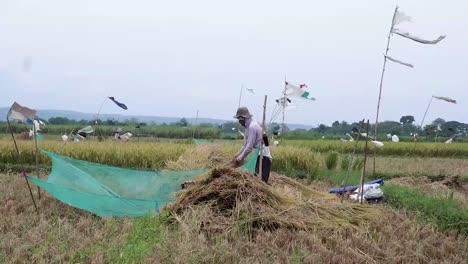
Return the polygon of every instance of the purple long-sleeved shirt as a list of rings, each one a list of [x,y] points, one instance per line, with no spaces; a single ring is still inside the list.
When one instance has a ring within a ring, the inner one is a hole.
[[[246,156],[248,156],[250,152],[260,144],[262,140],[262,129],[260,125],[255,121],[251,118],[247,119],[246,118],[246,122],[245,139],[244,144],[240,151],[238,152],[237,157],[236,159],[239,161],[243,160]]]

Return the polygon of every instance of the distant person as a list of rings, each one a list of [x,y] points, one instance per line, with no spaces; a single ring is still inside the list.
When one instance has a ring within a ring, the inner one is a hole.
[[[268,139],[266,135],[262,135],[262,128],[257,122],[252,119],[252,116],[249,112],[248,108],[244,107],[239,107],[235,116],[234,116],[245,129],[245,135],[244,144],[233,160],[231,164],[235,167],[239,167],[245,162],[245,158],[249,155],[251,151],[259,146],[259,144],[262,144],[263,159],[262,164],[262,172],[261,179],[267,184],[269,179],[271,169],[272,161],[272,157],[268,145]],[[260,159],[257,158],[256,171],[255,175],[258,175],[259,169],[259,163]]]

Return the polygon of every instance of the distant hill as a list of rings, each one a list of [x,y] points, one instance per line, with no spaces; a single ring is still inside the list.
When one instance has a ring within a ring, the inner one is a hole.
[[[165,123],[174,123],[179,121],[183,117],[171,117],[153,116],[131,115],[109,114],[100,114],[99,118],[102,120],[112,119],[120,121],[130,120],[131,119],[136,119],[140,122],[160,124]],[[45,109],[43,110],[38,110],[38,116],[43,119],[47,120],[52,117],[65,117],[69,119],[78,120],[92,120],[95,118],[95,114],[91,113],[86,113],[74,111],[62,110],[51,110]],[[221,124],[233,120],[226,120],[207,118],[198,118],[198,123]],[[313,126],[297,124],[287,124],[289,128],[293,130],[298,129],[309,129],[313,128]],[[6,107],[0,107],[0,121],[6,121],[7,110],[10,108]],[[190,124],[194,124],[196,120],[193,118],[186,118]]]

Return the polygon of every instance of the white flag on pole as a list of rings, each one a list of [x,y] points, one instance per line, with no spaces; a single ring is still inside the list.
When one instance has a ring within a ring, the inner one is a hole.
[[[443,100],[450,103],[457,104],[457,101],[448,97],[438,96],[432,96],[435,98],[439,100]]]
[[[401,61],[393,58],[387,55],[388,56],[385,56],[388,60],[393,62],[396,63],[412,68],[414,68],[414,66],[412,64],[404,62]]]
[[[396,25],[405,22],[412,22],[412,18],[409,16],[408,16],[403,12],[397,10],[394,17],[393,21],[393,25]]]
[[[442,35],[437,38],[438,39],[430,40],[426,40],[416,36],[410,34],[406,32],[401,32],[398,28],[397,30],[396,28],[392,30],[392,33],[394,33],[400,36],[414,41],[419,43],[426,44],[436,44],[438,43],[446,37],[445,35]]]
[[[248,91],[253,94],[255,94],[255,90],[252,88],[246,88],[247,90]]]
[[[300,84],[299,86],[294,85],[287,82],[285,82],[285,93],[288,97],[293,96],[309,100],[313,101],[317,100],[313,97],[311,97],[308,87],[304,84]]]
[[[400,11],[397,9],[392,22],[393,23],[392,28],[392,33],[394,33],[402,37],[424,44],[436,44],[445,38],[447,36],[443,35],[439,36],[437,39],[431,40],[426,40],[419,37],[413,35],[409,33],[400,31],[398,28],[394,28],[394,26],[404,22],[412,22],[412,18],[404,13],[404,12]]]
[[[14,102],[10,109],[8,113],[8,118],[12,120],[16,120],[20,121],[24,123],[28,121],[32,122],[32,120],[34,120],[36,116],[36,111],[26,107],[24,107],[15,102]]]

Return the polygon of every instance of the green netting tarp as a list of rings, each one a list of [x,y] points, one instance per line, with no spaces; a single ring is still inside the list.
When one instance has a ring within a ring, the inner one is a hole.
[[[200,139],[195,139],[194,137],[193,142],[196,145],[211,144],[214,142],[206,140]]]
[[[36,133],[37,141],[40,142],[44,141],[44,136],[42,134]],[[35,141],[34,136],[34,134],[31,139],[33,142]]]
[[[174,200],[176,192],[180,190],[182,183],[206,172],[208,170],[180,171],[157,171],[153,172],[125,169],[97,164],[74,159],[49,152],[41,151],[52,159],[52,170],[47,180],[41,180],[35,177],[28,177],[34,184],[40,187],[59,200],[71,206],[91,212],[101,217],[136,217],[156,213],[165,205]]]
[[[248,170],[251,174],[254,174],[258,157],[260,150],[260,145],[257,149],[256,147],[256,151],[252,153],[250,158],[249,159],[242,167],[244,170]]]

